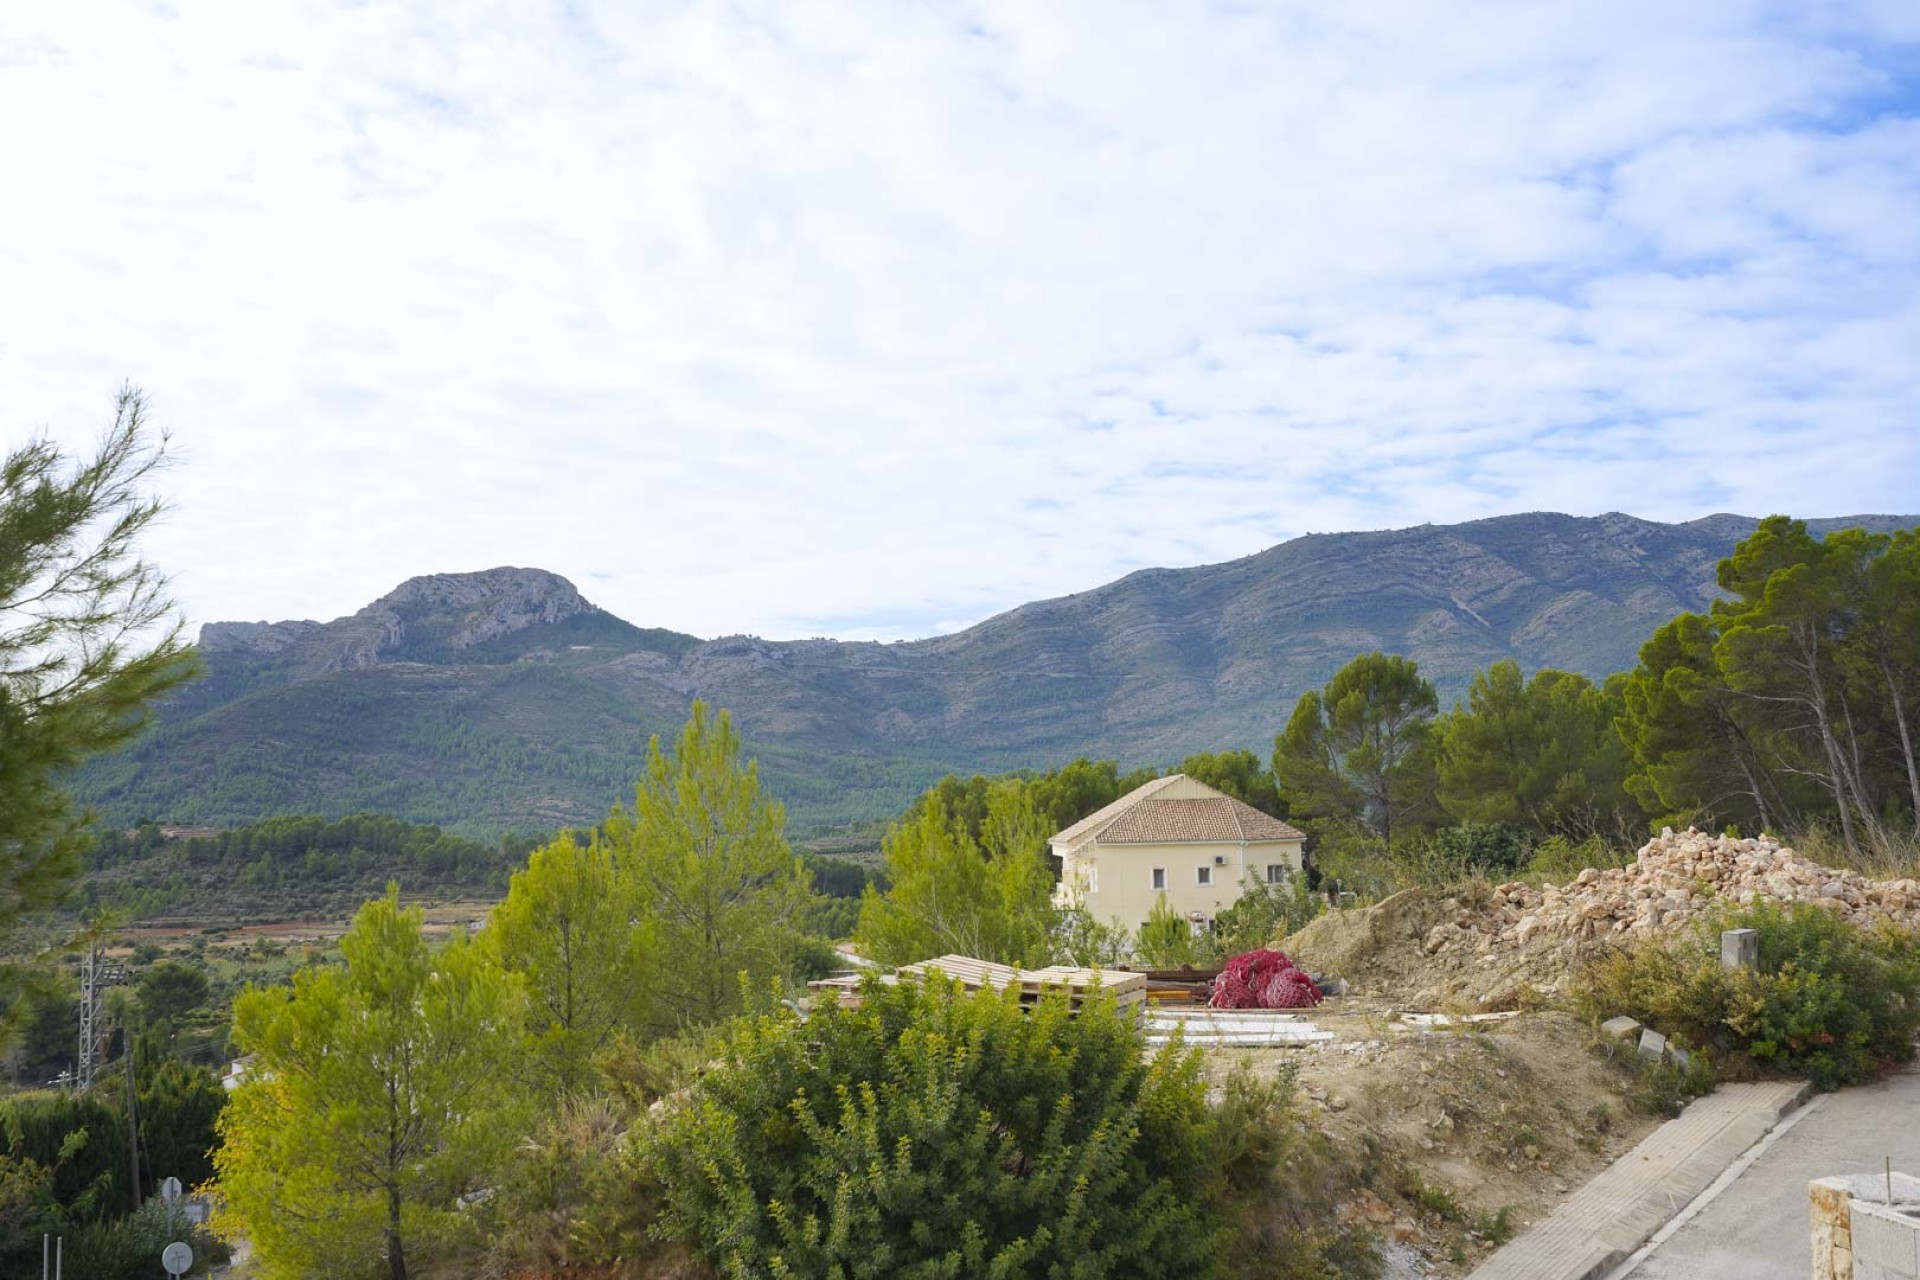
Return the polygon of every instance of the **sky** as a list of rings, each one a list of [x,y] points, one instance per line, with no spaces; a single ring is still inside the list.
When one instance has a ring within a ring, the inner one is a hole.
[[[145,389],[176,457],[159,484],[172,512],[147,543],[191,620],[329,618],[354,611],[411,575],[517,565],[551,569],[630,622],[696,633],[891,639],[947,632],[1028,600],[1083,590],[1143,567],[1221,562],[1298,535],[1551,510],[1681,521],[1720,511],[1814,515],[1920,511],[1920,5],[1908,0],[1650,3],[924,3],[360,3],[20,0],[0,17],[0,445],[44,434],[83,452],[104,428],[123,380]]]

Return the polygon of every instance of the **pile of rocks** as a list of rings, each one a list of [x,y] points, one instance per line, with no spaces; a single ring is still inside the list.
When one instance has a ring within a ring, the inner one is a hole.
[[[1639,850],[1636,861],[1625,868],[1583,871],[1572,884],[1536,888],[1515,882],[1497,886],[1486,909],[1464,909],[1428,931],[1422,949],[1429,957],[1464,952],[1493,952],[1678,931],[1715,906],[1730,901],[1746,904],[1763,897],[1785,903],[1812,902],[1863,925],[1885,919],[1910,928],[1920,928],[1920,879],[1880,881],[1813,863],[1769,838],[1739,839],[1668,828]]]

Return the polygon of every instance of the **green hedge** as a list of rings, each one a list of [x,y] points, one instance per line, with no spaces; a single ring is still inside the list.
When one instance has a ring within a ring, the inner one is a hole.
[[[1625,1013],[1738,1069],[1747,1064],[1803,1076],[1828,1089],[1859,1082],[1914,1056],[1914,1034],[1920,1030],[1920,935],[1887,927],[1862,928],[1849,923],[1832,910],[1810,904],[1779,905],[1763,900],[1745,908],[1717,913],[1696,932],[1668,945],[1650,943],[1613,952],[1589,966],[1576,993],[1584,1011],[1596,1019]],[[1724,969],[1718,956],[1721,930],[1752,927],[1759,934],[1759,966],[1754,971]]]

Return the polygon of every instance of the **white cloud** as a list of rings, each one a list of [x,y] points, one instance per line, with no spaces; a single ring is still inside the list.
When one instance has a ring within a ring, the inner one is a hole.
[[[1082,589],[1143,565],[1226,559],[1295,534],[1546,508],[1684,519],[1716,509],[1817,514],[1920,508],[1920,100],[1910,8],[1826,3],[1793,16],[1757,3],[1440,6],[770,5],[115,4],[75,0],[0,26],[0,291],[0,399],[9,436],[43,425],[77,440],[93,431],[120,376],[145,384],[182,445],[174,519],[155,543],[195,618],[334,616],[421,572],[537,563],[633,621],[709,633],[925,635],[1038,596]]]

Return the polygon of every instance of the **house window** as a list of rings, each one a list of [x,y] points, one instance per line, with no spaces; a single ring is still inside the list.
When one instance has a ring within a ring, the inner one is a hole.
[[[1210,886],[1212,883],[1212,866],[1200,866],[1197,870],[1197,884],[1200,886]]]
[[[1157,890],[1166,890],[1166,868],[1152,868],[1152,889]]]
[[[1287,869],[1284,864],[1267,864],[1265,869],[1266,873],[1266,883],[1276,885],[1286,883],[1286,873]]]

